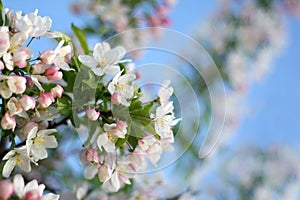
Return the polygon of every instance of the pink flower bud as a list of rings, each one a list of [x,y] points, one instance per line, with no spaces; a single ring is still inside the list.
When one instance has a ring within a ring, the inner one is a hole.
[[[45,93],[43,93],[39,95],[38,100],[39,103],[41,107],[46,108],[50,106],[54,101],[54,98],[52,94],[47,92]]]
[[[111,97],[111,102],[115,105],[120,105],[121,101],[121,95],[119,93],[115,92],[114,92]]]
[[[108,164],[107,163],[103,163],[105,164],[99,166],[98,171],[98,177],[101,182],[104,182],[108,180],[112,175],[112,170]]]
[[[14,184],[10,181],[8,180],[4,180],[0,182],[0,199],[7,200],[12,194],[14,190],[13,185]]]
[[[27,111],[31,109],[34,109],[35,107],[35,105],[36,103],[34,98],[27,95],[22,96],[19,100],[19,102],[24,110]]]
[[[57,53],[55,51],[51,50],[47,50],[40,55],[40,60],[45,64],[53,64],[55,57],[56,59]]]
[[[86,150],[85,154],[86,158],[87,161],[97,163],[99,162],[99,158],[98,153],[95,149],[90,149],[92,150]]]
[[[20,66],[18,67],[23,68],[27,66],[27,59],[31,58],[33,55],[33,51],[30,49],[26,47],[21,47],[19,48],[14,52],[12,60],[16,66]]]
[[[8,113],[5,113],[2,119],[1,120],[1,127],[6,130],[8,130],[13,129],[14,130],[16,126],[16,121],[14,117],[9,115]]]
[[[52,94],[54,98],[61,98],[61,97],[64,92],[64,90],[60,85],[56,85],[55,87],[51,89],[51,94]]]
[[[19,76],[13,75],[15,76],[11,76],[7,79],[7,83],[9,88],[11,92],[18,94],[22,94],[26,89],[26,78]]]
[[[100,112],[95,110],[96,109],[87,109],[86,112],[88,119],[92,121],[96,121],[99,117],[100,116]]]
[[[40,194],[39,190],[35,189],[33,190],[31,190],[27,192],[26,193],[24,197],[24,200],[41,200],[42,198]]]
[[[45,70],[45,76],[46,76],[48,80],[53,81],[59,80],[62,79],[63,75],[62,72],[59,71],[60,68],[56,66],[53,66]]]

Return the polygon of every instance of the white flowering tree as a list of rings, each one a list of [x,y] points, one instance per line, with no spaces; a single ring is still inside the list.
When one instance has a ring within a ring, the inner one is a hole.
[[[0,199],[46,199],[95,199],[104,198],[137,197],[151,189],[140,184],[134,187],[135,174],[147,169],[148,160],[155,166],[160,159],[163,152],[170,149],[174,140],[173,128],[180,120],[175,118],[173,103],[170,99],[174,89],[167,84],[162,84],[155,99],[146,102],[142,100],[144,93],[134,81],[139,77],[132,68],[132,60],[126,58],[126,48],[119,46],[111,46],[106,42],[99,42],[95,44],[93,50],[89,49],[84,30],[72,25],[75,42],[67,35],[61,32],[51,30],[52,21],[50,17],[45,17],[38,15],[38,9],[31,13],[26,13],[5,8],[0,0],[0,57],[1,147],[0,151],[1,165]],[[40,37],[49,40],[57,44],[56,48],[46,48],[46,50],[32,49],[30,45],[34,42],[39,43]],[[109,18],[107,24],[101,21],[100,27],[106,28],[118,26],[109,20],[115,20],[114,11],[107,10],[105,5],[103,10]],[[129,8],[139,8],[140,4],[132,5],[129,0],[127,9],[114,7],[123,17],[132,15],[127,13]],[[69,160],[75,155],[80,156],[81,162]],[[85,170],[75,173],[79,169],[83,169],[78,165],[84,165]],[[100,34],[102,39],[106,39],[106,32]],[[113,6],[121,3],[113,0]],[[68,147],[71,142],[72,146]]]

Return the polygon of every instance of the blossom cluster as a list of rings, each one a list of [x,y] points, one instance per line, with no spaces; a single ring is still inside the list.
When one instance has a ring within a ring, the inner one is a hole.
[[[26,172],[31,172],[31,162],[37,165],[37,162],[48,157],[47,148],[55,148],[59,145],[53,133],[57,132],[56,129],[48,128],[49,122],[60,116],[55,106],[56,100],[62,97],[64,90],[62,86],[62,72],[59,70],[71,70],[66,62],[69,62],[68,57],[72,53],[71,44],[66,44],[62,41],[55,50],[47,50],[39,55],[35,55],[34,51],[29,47],[31,42],[37,38],[41,37],[52,38],[59,37],[59,34],[50,32],[52,22],[50,18],[38,16],[38,11],[28,14],[23,15],[21,11],[16,11],[5,9],[2,21],[7,25],[0,27],[1,33],[1,59],[0,63],[1,67],[0,79],[1,89],[1,110],[2,116],[1,121],[2,135],[9,137],[11,146],[10,149],[3,158],[6,162],[3,168],[2,175],[8,178],[16,165],[22,170]],[[16,134],[20,143],[16,144]],[[29,43],[25,46],[26,41]]]
[[[108,82],[107,91],[103,96],[110,96],[109,106],[111,109],[112,113],[100,111],[104,103],[102,99],[96,99],[90,104],[86,105],[86,119],[103,124],[100,129],[95,130],[85,143],[85,149],[82,155],[82,162],[86,165],[85,174],[85,178],[92,179],[98,174],[99,181],[103,183],[103,189],[108,192],[116,192],[125,184],[131,184],[130,179],[134,178],[134,174],[146,169],[147,163],[146,159],[150,160],[152,164],[156,165],[159,160],[164,150],[172,150],[171,144],[174,143],[174,136],[172,128],[179,122],[179,119],[175,119],[173,102],[169,100],[173,93],[173,88],[169,86],[169,81],[164,82],[158,91],[158,99],[148,103],[142,102],[139,98],[142,94],[136,85],[132,85],[132,81],[136,80],[136,75],[130,72],[126,73],[130,61],[122,59],[126,51],[122,47],[118,47],[111,49],[108,43],[103,42],[95,45],[92,55],[79,55],[79,60],[87,67],[92,70],[95,76],[113,75],[113,78]]]
[[[1,199],[6,200],[14,196],[19,199],[31,199],[52,200],[58,200],[60,196],[52,193],[43,194],[43,193],[45,189],[45,185],[43,184],[38,184],[37,180],[33,180],[29,182],[25,185],[24,180],[21,174],[16,174],[18,175],[15,175],[12,183],[10,180],[6,180],[0,181],[0,197]]]
[[[164,82],[158,92],[158,98],[148,102],[144,102],[140,99],[144,94],[138,85],[134,85],[133,81],[140,77],[140,73],[135,73],[132,61],[125,58],[126,50],[120,46],[113,48],[106,42],[98,43],[94,46],[93,51],[89,51],[85,36],[82,30],[73,25],[72,29],[79,40],[84,53],[79,52],[70,37],[60,32],[50,32],[52,21],[49,17],[40,17],[37,10],[32,13],[26,14],[8,9],[4,9],[1,21],[4,25],[0,27],[1,40],[0,44],[1,130],[1,143],[6,147],[1,152],[3,168],[2,177],[9,178],[17,166],[16,172],[25,173],[31,172],[34,168],[38,170],[40,165],[46,168],[45,163],[39,161],[60,153],[54,150],[50,153],[47,149],[54,149],[58,147],[59,139],[63,137],[61,133],[60,125],[71,125],[76,128],[84,127],[89,135],[83,145],[84,149],[80,160],[87,166],[84,173],[85,179],[93,179],[96,173],[106,192],[118,192],[124,184],[130,184],[136,173],[146,169],[148,160],[156,166],[164,150],[171,150],[174,139],[173,127],[181,120],[175,118],[173,103],[170,99],[173,93],[173,88],[169,86],[170,82]],[[19,198],[26,199],[35,197],[39,199],[58,199],[56,195],[42,197],[44,186],[31,181],[25,188],[23,179],[17,174],[14,179],[16,183],[14,191]],[[56,48],[52,49],[48,48],[40,53],[34,49],[30,49],[30,44],[43,37],[54,40],[58,43]],[[33,168],[32,163],[38,166]],[[91,123],[96,127],[90,127]],[[38,186],[39,192],[35,191]],[[95,92],[90,95],[91,90]],[[2,198],[10,198],[6,196]]]

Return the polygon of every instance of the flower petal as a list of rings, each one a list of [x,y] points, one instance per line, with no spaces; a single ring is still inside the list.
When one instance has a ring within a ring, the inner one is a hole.
[[[97,166],[93,165],[90,165],[86,167],[85,172],[84,174],[86,179],[90,180],[91,179],[98,173],[98,169]]]
[[[9,177],[16,164],[16,160],[13,158],[12,158],[8,160],[5,164],[3,168],[2,174],[4,178],[5,176],[6,178]]]
[[[88,67],[93,68],[97,66],[98,64],[96,60],[92,57],[88,55],[79,55],[79,56],[78,58],[81,63]]]
[[[24,180],[22,176],[23,175],[18,174],[16,175],[15,175],[13,179],[14,191],[16,195],[20,198],[22,198],[24,193]]]

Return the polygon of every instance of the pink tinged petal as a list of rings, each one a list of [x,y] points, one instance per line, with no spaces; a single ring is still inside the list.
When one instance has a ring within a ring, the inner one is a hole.
[[[5,176],[6,178],[9,177],[12,171],[16,165],[16,160],[13,158],[12,158],[8,160],[5,164],[3,168],[2,174],[4,178]]]
[[[79,55],[78,59],[79,59],[80,62],[86,66],[91,68],[95,68],[98,64],[96,60],[92,57],[87,55]]]
[[[51,94],[52,94],[54,98],[61,98],[61,97],[64,92],[64,90],[60,85],[56,85],[55,87],[51,89]]]
[[[104,190],[108,192],[115,192],[119,190],[121,186],[118,176],[118,172],[116,170],[112,175],[112,176],[108,181],[104,182],[103,187]]]
[[[89,120],[94,121],[95,121],[99,118],[100,114],[100,112],[95,109],[87,109],[86,112],[86,114]]]
[[[38,188],[38,184],[37,180],[33,180],[29,182],[25,185],[24,190],[24,192],[25,194],[30,191],[33,190],[37,190],[39,194]]]
[[[74,69],[70,68],[68,64],[66,63],[64,59],[58,56],[57,56],[54,61],[54,64],[59,67],[61,67],[59,68],[65,71],[74,71]]]
[[[60,197],[61,196],[56,194],[50,193],[47,194],[42,197],[42,200],[58,200]]]
[[[27,82],[26,78],[19,76],[13,75],[15,76],[10,76],[7,81],[8,86],[9,88],[13,93],[20,94],[24,93],[26,89],[26,80]]]
[[[19,100],[19,102],[24,110],[27,111],[36,107],[35,106],[36,103],[34,98],[27,95],[23,95]]]
[[[31,190],[25,193],[23,200],[41,200],[42,198],[42,197],[39,193],[39,191],[35,189],[36,190]]]
[[[40,59],[43,63],[47,65],[52,64],[53,64],[54,61],[57,56],[57,53],[55,51],[51,50],[47,50],[45,51],[40,55]]]
[[[98,171],[98,177],[101,182],[105,182],[106,181],[110,178],[112,174],[112,170],[108,164],[107,163],[103,163],[105,164],[99,166]]]
[[[91,179],[97,174],[98,170],[97,166],[95,165],[88,165],[85,170],[85,173],[84,174],[86,179],[90,180]]]
[[[123,174],[119,173],[119,178],[121,182],[122,180],[122,182],[130,185],[131,184],[130,179]]]
[[[16,175],[15,175],[13,179],[14,189],[15,194],[20,198],[22,198],[24,194],[24,186],[25,186],[23,177],[21,176],[23,175],[18,174]]]
[[[2,119],[1,120],[1,127],[5,130],[10,130],[10,129],[14,130],[16,126],[16,121],[14,117],[9,115],[8,113],[5,113]]]

